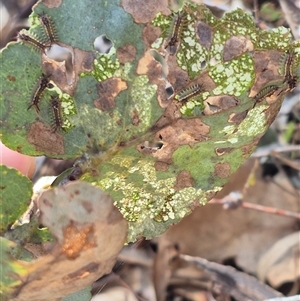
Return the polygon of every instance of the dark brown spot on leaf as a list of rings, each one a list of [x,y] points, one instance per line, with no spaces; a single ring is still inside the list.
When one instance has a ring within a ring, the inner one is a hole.
[[[16,79],[14,76],[8,75],[7,78],[8,80],[14,82]]]
[[[51,202],[47,199],[44,198],[40,201],[44,203],[42,204],[46,204],[45,205],[52,208],[53,206]]]
[[[155,16],[158,12],[162,12],[162,14],[168,15],[171,13],[168,7],[167,1],[155,0],[138,0],[140,1],[132,0],[122,0],[121,3],[125,11],[131,14],[136,23],[147,23],[151,21]]]
[[[225,61],[229,61],[239,56],[248,51],[252,51],[253,49],[253,43],[248,39],[242,36],[231,36],[225,43],[223,55],[223,60]]]
[[[106,111],[111,110],[115,108],[115,98],[119,93],[127,88],[126,82],[124,81],[119,78],[112,78],[107,80],[106,80],[97,84],[97,88],[98,94],[100,98],[94,101],[94,105],[99,109],[103,111]]]
[[[168,80],[172,86],[174,90],[174,91],[178,91],[186,87],[189,81],[189,77],[187,72],[183,70],[178,66],[176,56],[170,56],[168,59],[169,72],[168,76]]]
[[[216,176],[220,178],[225,178],[229,177],[230,173],[230,164],[228,163],[219,163],[215,165],[214,172],[214,176]]]
[[[81,268],[75,272],[69,274],[63,278],[63,281],[68,282],[74,281],[80,279],[82,279],[93,273],[97,272],[99,265],[99,263],[92,262]]]
[[[204,115],[212,115],[224,110],[237,106],[240,102],[236,97],[228,95],[220,95],[218,96],[211,96],[206,99],[204,103],[205,107],[204,111]]]
[[[282,59],[282,52],[271,50],[266,51],[254,51],[253,57],[254,63],[254,70],[256,75],[254,83],[249,94],[249,97],[253,97],[263,89],[264,87],[272,82],[277,82],[283,80],[283,76],[278,74],[278,69],[280,66]]]
[[[169,164],[163,162],[157,161],[154,166],[157,171],[167,171],[169,167]]]
[[[136,49],[133,45],[127,44],[122,48],[118,48],[117,52],[117,56],[121,64],[124,64],[128,62],[132,62],[135,58],[136,54]]]
[[[176,182],[174,188],[174,189],[179,191],[180,190],[189,187],[193,187],[193,179],[189,171],[181,171],[177,176],[176,178]]]
[[[170,102],[171,101],[167,99],[166,88],[166,83],[162,75],[162,67],[160,63],[154,59],[152,54],[148,50],[145,54],[139,61],[139,63],[137,69],[137,74],[141,75],[145,74],[149,77],[149,82],[158,86],[157,93],[157,97],[159,104],[162,108],[166,108],[167,106]]]
[[[181,145],[188,145],[192,146],[196,143],[201,141],[205,141],[208,139],[206,136],[209,132],[209,127],[199,119],[178,119],[171,125],[167,126],[156,133],[155,140],[163,142],[163,147],[152,154],[152,156],[163,162],[168,163],[172,163],[172,155],[175,150]]]
[[[137,126],[138,126],[141,121],[139,117],[138,111],[135,109],[132,113],[132,125]]]
[[[33,145],[34,145],[37,151],[39,151],[47,153],[51,155],[57,155],[64,154],[64,146],[63,137],[58,131],[54,132],[52,128],[48,127],[47,127],[41,122],[37,122],[33,124],[32,124],[30,128],[27,136],[27,140]]]
[[[150,48],[153,42],[155,42],[160,35],[161,33],[161,31],[159,27],[156,27],[150,24],[148,24],[143,30],[143,40],[148,48]]]
[[[86,213],[91,213],[93,211],[93,207],[91,203],[92,202],[87,201],[83,201],[82,204],[83,208],[88,212]]]
[[[228,122],[232,123],[239,124],[245,119],[248,113],[248,110],[238,113],[234,113],[229,116]]]
[[[196,22],[196,35],[199,40],[200,45],[204,47],[208,50],[210,49],[212,42],[213,33],[213,29],[208,25],[207,24],[202,22],[198,22],[197,24]]]

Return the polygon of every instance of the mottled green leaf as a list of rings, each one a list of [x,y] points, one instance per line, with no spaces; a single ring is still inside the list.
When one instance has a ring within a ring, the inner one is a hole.
[[[5,166],[0,164],[0,190],[1,188],[0,197],[0,231],[1,235],[25,212],[30,202],[32,191],[32,182],[26,177],[16,170]]]

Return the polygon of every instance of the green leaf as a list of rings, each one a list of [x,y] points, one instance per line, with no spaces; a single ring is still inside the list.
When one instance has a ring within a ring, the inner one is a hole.
[[[0,229],[1,235],[25,212],[27,208],[30,203],[32,192],[32,182],[26,177],[16,170],[5,166],[0,164],[0,181],[1,185],[0,204]]]
[[[90,292],[92,288],[91,286],[88,287],[72,294],[67,296],[60,300],[63,301],[90,301],[92,297],[91,292]]]

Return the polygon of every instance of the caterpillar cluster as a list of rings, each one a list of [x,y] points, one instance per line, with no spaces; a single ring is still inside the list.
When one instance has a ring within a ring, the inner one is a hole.
[[[50,81],[50,75],[48,75],[42,74],[42,75],[39,80],[39,81],[34,90],[30,105],[27,109],[28,111],[31,107],[35,107],[36,112],[39,113],[40,111],[39,105],[44,92],[47,88],[53,88],[54,86]],[[55,132],[59,129],[64,130],[63,127],[64,122],[60,99],[56,96],[51,96],[50,106],[52,118],[52,123],[53,131]]]
[[[54,24],[49,16],[43,13],[42,15],[39,15],[39,19],[43,27],[47,37],[47,41],[45,42],[40,41],[35,37],[23,32],[19,32],[17,36],[17,40],[30,46],[33,46],[33,48],[40,51],[44,53],[47,48],[51,47],[51,45],[57,43],[58,41],[56,31]]]
[[[44,13],[38,16],[47,37],[47,42],[40,41],[35,37],[28,34],[22,31],[18,33],[17,39],[21,42],[27,44],[35,49],[45,53],[46,49],[50,47],[54,44],[58,42],[57,36],[54,24],[49,16]],[[53,88],[54,86],[50,81],[50,75],[42,74],[32,93],[32,96],[30,104],[27,109],[28,110],[34,107],[38,115],[40,111],[40,103],[45,90],[48,88]],[[50,106],[52,118],[52,125],[54,132],[59,129],[63,129],[63,116],[61,107],[61,103],[60,99],[56,95],[55,97],[51,96]]]

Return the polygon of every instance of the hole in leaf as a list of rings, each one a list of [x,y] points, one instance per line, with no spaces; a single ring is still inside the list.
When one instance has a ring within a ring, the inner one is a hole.
[[[200,65],[200,67],[201,69],[205,69],[207,65],[206,61],[202,61]]]
[[[61,62],[65,61],[66,75],[67,80],[68,84],[72,84],[73,80],[73,58],[72,53],[66,48],[55,44],[51,46],[51,47],[46,53],[47,57],[57,62]]]
[[[149,141],[145,141],[143,145],[141,145],[141,149],[144,150],[152,151],[156,151],[162,148],[164,144],[161,141],[153,143],[154,144],[150,144]]]
[[[168,100],[174,93],[174,90],[172,86],[169,82],[167,82],[166,87],[166,92]]]
[[[94,42],[94,46],[97,51],[101,53],[108,53],[110,50],[113,44],[112,43],[106,36],[107,35],[102,35],[98,37],[97,37]]]

